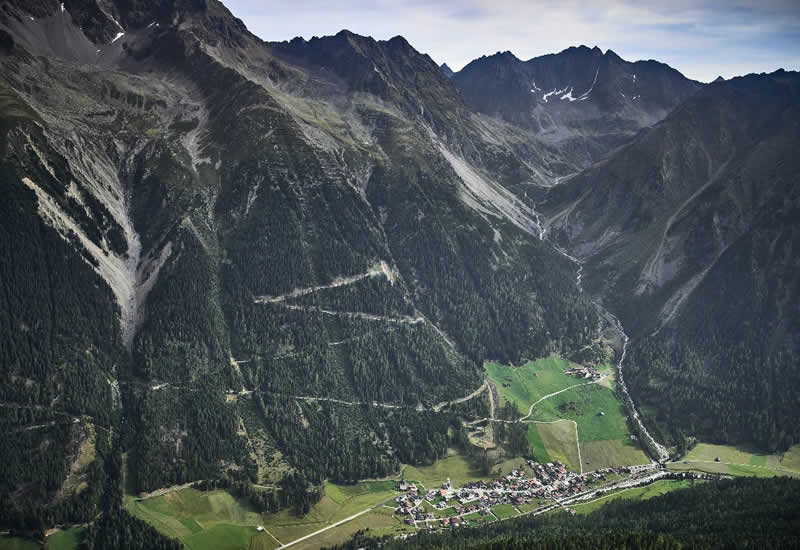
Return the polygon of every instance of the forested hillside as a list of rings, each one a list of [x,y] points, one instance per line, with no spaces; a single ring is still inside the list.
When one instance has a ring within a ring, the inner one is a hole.
[[[617,313],[634,338],[629,360],[631,390],[641,402],[654,408],[648,419],[658,425],[661,438],[675,444],[685,436],[698,435],[718,442],[749,442],[767,450],[786,449],[800,438],[796,396],[800,383],[796,367],[800,352],[797,267],[799,197],[797,148],[800,138],[798,125],[800,74],[780,71],[769,75],[752,75],[714,84],[696,94],[663,121],[609,159],[551,191],[547,205],[549,232],[585,261],[584,280],[588,290],[602,295],[607,306]]]
[[[91,522],[103,508],[111,511],[89,533],[97,548],[114,539],[114,531],[137,528],[119,507],[121,486],[135,494],[196,480],[275,487],[265,500],[305,513],[324,479],[344,482],[396,473],[400,463],[427,464],[467,441],[456,415],[429,412],[434,404],[471,394],[483,384],[482,363],[486,357],[511,362],[581,348],[599,335],[599,316],[589,298],[576,290],[573,264],[540,239],[538,221],[530,203],[505,188],[520,185],[532,173],[512,150],[492,140],[436,64],[399,37],[383,43],[349,33],[308,42],[265,44],[253,36],[218,2],[95,3],[89,0],[61,4],[44,0],[31,7],[18,2],[3,3],[1,181],[6,197],[0,229],[2,261],[2,414],[8,435],[0,484],[2,524],[35,535],[52,524]],[[381,408],[334,405],[318,398],[381,404]],[[111,36],[104,25],[120,26]]]
[[[479,59],[452,76],[401,37],[380,41],[345,31],[329,37],[264,43],[217,0],[0,0],[0,414],[6,440],[0,451],[0,528],[40,540],[52,526],[85,524],[89,548],[175,548],[174,543],[126,512],[122,500],[187,483],[228,489],[262,511],[307,514],[329,480],[343,484],[398,474],[402,465],[430,465],[455,448],[489,471],[488,447],[498,463],[532,449],[522,423],[494,431],[483,417],[481,448],[463,414],[518,416],[485,377],[485,360],[512,366],[553,355],[604,365],[624,357],[625,380],[658,440],[679,447],[691,436],[781,450],[800,440],[798,357],[798,163],[800,78],[795,72],[753,75],[702,87],[663,63],[623,61],[611,51],[581,47],[523,62],[508,53]],[[553,520],[557,545],[708,544],[686,507],[677,507],[661,530],[645,528],[619,504],[607,518],[612,530],[594,534],[590,519],[566,541],[567,520]],[[775,540],[756,534],[748,544],[794,543],[786,526],[796,519],[778,513],[790,486],[774,482],[775,505],[765,504],[751,517],[773,519]],[[756,507],[755,485],[731,484],[691,493],[700,505],[714,497]],[[723,503],[704,525],[733,542]],[[480,543],[515,544],[502,526]],[[537,533],[519,544],[548,544]]]

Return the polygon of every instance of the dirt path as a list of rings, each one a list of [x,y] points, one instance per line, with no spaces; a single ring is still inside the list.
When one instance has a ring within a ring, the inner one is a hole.
[[[422,316],[425,321],[433,330],[437,332],[437,333],[449,346],[453,351],[458,352],[454,342],[435,324],[423,316]]]
[[[519,419],[520,422],[524,421],[530,417],[535,406],[541,402],[551,397],[559,394],[574,388],[588,385],[597,384],[604,380],[609,375],[604,375],[599,378],[595,380],[589,382],[573,385],[551,393],[544,396],[531,405],[527,414]]]
[[[314,312],[328,315],[349,317],[375,321],[379,321],[404,324],[417,324],[427,322],[423,316],[407,316],[403,315],[391,316],[384,316],[361,312],[334,311],[313,306],[305,306],[293,305],[277,302],[283,307],[293,310]]]
[[[496,410],[499,399],[496,386],[494,382],[490,380],[488,380],[490,391],[490,418],[494,419],[496,415]]]
[[[374,402],[346,401],[334,398],[317,397],[307,396],[291,396],[296,399],[308,402],[320,402],[318,401],[330,402],[348,406],[360,406],[365,405],[390,409],[396,409],[403,408],[402,405]]]
[[[454,400],[446,401],[441,402],[433,406],[432,409],[434,412],[438,412],[444,407],[450,405],[461,403],[472,399],[488,389],[488,383],[485,379],[484,382],[478,389],[468,395]]]
[[[335,288],[352,284],[367,278],[379,276],[385,276],[389,282],[393,284],[395,279],[391,269],[385,261],[380,261],[364,273],[346,277],[338,277],[328,284],[295,289],[288,293],[276,296],[259,296],[254,299],[254,303],[276,303],[313,293],[321,290]]]
[[[474,398],[488,388],[488,381],[484,379],[484,383],[476,390],[465,396],[451,400],[438,403],[429,409],[389,403],[382,403],[375,401],[348,401],[335,398],[307,396],[292,396],[294,399],[309,402],[316,402],[320,401],[336,403],[347,406],[360,406],[365,405],[375,407],[380,407],[389,409],[414,408],[417,410],[430,410],[434,412],[440,412],[443,407],[450,404],[454,404],[464,402]],[[237,395],[247,395],[253,393],[252,390],[242,390]]]
[[[314,532],[282,545],[278,550],[290,547],[298,543],[316,536],[328,530],[332,529],[370,512],[384,505],[389,502],[393,501],[395,497],[394,496],[375,505],[374,505],[367,509],[350,516]]]
[[[283,546],[283,543],[268,530],[269,529],[263,528],[265,533],[267,534],[280,545]]]
[[[144,494],[138,497],[133,499],[137,501],[145,500],[161,496],[165,494],[182,490],[192,486],[199,483],[204,480],[197,480],[179,485],[175,485],[168,487],[156,490],[149,493]]]
[[[577,422],[573,421],[575,429],[576,441],[580,471],[580,474],[583,475],[584,471],[582,463],[581,450],[579,438],[578,427]]]

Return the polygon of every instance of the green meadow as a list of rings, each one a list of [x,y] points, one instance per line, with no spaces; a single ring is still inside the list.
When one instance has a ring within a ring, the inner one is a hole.
[[[582,382],[574,377],[564,374],[565,370],[572,364],[567,360],[556,357],[549,357],[534,361],[530,361],[520,367],[509,366],[491,362],[485,363],[484,367],[489,378],[495,382],[501,402],[501,406],[506,402],[515,403],[522,415],[526,414],[531,404],[548,394]]]
[[[703,483],[703,481],[681,480],[662,480],[643,487],[636,487],[615,492],[586,503],[571,505],[570,507],[580,514],[588,514],[601,508],[606,504],[614,500],[621,499],[644,500],[665,494],[673,490],[691,487],[695,483]]]
[[[577,423],[583,469],[588,471],[619,465],[645,464],[648,459],[637,443],[631,440],[627,425],[625,408],[615,395],[613,378],[609,377],[597,384],[587,384],[585,380],[566,375],[564,370],[576,364],[557,357],[548,357],[516,367],[490,363],[485,364],[486,373],[496,385],[501,402],[514,403],[524,417],[533,403],[537,403],[527,420],[537,421],[529,425],[527,437],[533,454],[541,462],[559,460],[573,469],[579,469],[577,445],[574,424],[565,420]],[[611,374],[610,366],[600,372]],[[546,396],[558,391],[562,392],[542,400]]]
[[[76,550],[82,540],[85,528],[81,527],[74,527],[72,528],[56,532],[47,537],[47,546],[48,550]]]
[[[16,537],[12,537],[7,535],[0,535],[0,550],[41,550],[42,546],[36,542]]]
[[[719,445],[704,443],[699,443],[680,461],[699,462],[705,461],[714,462],[718,457],[721,463],[728,463],[732,465],[746,465],[800,473],[800,445],[796,445],[783,453],[768,454],[741,446]]]
[[[326,484],[324,495],[304,517],[298,517],[286,510],[276,514],[259,514],[247,504],[223,490],[204,491],[188,488],[143,501],[126,497],[125,506],[132,514],[146,521],[168,536],[179,539],[188,550],[233,550],[255,548],[272,549],[314,532],[392,498],[398,494],[394,489],[395,481],[378,481],[346,485]],[[331,541],[334,534],[348,532],[348,523],[325,532],[298,547],[308,546],[319,547],[324,540]],[[371,513],[363,515],[355,525],[361,525],[366,519],[381,527],[393,527],[396,520],[387,521],[379,513],[374,518]],[[258,532],[257,526],[262,526],[266,531]]]

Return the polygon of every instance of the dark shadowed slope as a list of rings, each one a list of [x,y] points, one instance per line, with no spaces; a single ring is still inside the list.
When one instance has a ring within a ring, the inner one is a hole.
[[[481,112],[530,130],[537,139],[559,149],[567,165],[561,171],[563,176],[587,166],[630,139],[640,129],[654,124],[699,88],[700,84],[688,79],[667,65],[653,61],[640,61],[633,63],[623,60],[609,49],[604,55],[600,49],[581,46],[522,62],[509,51],[477,59],[453,76],[452,80],[468,102]]]
[[[638,340],[631,353],[632,389],[645,403],[658,406],[658,418],[666,432],[698,433],[719,441],[750,440],[770,449],[783,448],[800,438],[797,407],[793,405],[800,382],[796,368],[800,342],[797,265],[800,195],[798,149],[800,142],[800,74],[780,71],[769,75],[753,75],[713,84],[696,94],[661,123],[639,136],[634,143],[551,192],[546,206],[549,232],[584,260],[586,287],[600,294]]]
[[[346,481],[394,473],[399,463],[428,463],[465,439],[455,416],[415,411],[472,392],[483,383],[479,365],[485,357],[514,361],[582,347],[597,336],[598,316],[588,298],[577,291],[571,263],[541,240],[537,212],[508,189],[531,177],[532,170],[504,140],[503,126],[473,114],[438,66],[399,37],[381,42],[346,32],[318,40],[268,44],[254,37],[218,2],[83,2],[3,3],[2,13],[0,184],[3,188],[0,364],[2,419],[7,434],[0,485],[1,524],[27,529],[94,520],[101,509],[117,506],[121,475],[134,493],[205,478],[276,485],[274,504],[306,511],[323,479]],[[297,395],[389,404],[399,408],[339,407],[332,403],[297,400]]]

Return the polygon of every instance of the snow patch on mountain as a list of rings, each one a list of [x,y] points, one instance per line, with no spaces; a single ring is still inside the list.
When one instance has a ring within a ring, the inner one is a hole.
[[[560,96],[561,101],[562,100],[566,99],[570,101],[571,103],[579,99],[577,98],[572,96],[572,93],[573,89],[571,86],[568,91],[564,94]]]

